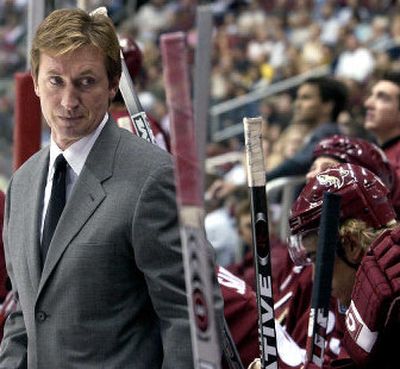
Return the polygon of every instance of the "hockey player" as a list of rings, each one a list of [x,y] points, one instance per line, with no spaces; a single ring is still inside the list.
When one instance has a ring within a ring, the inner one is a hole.
[[[323,170],[341,163],[357,164],[370,170],[381,178],[387,187],[392,189],[398,180],[392,167],[382,150],[371,142],[357,138],[339,135],[335,135],[328,138],[321,140],[314,150],[314,161],[307,175],[307,180],[310,180]],[[297,266],[292,264],[285,277],[274,291],[276,295],[275,313],[278,320],[284,325],[286,330],[301,347],[305,347],[307,336],[307,329],[311,297],[312,283],[312,268],[308,265]],[[328,346],[326,352],[326,361],[336,358],[339,353],[343,332],[345,309],[332,298],[331,312],[327,338]]]
[[[315,177],[319,172],[341,163],[347,163],[359,165],[370,170],[375,174],[379,176],[386,186],[391,190],[398,182],[396,175],[386,156],[380,148],[371,142],[362,139],[340,135],[335,135],[328,138],[321,140],[316,146],[313,153],[314,161],[306,177],[308,181]],[[276,311],[278,319],[286,324],[286,328],[290,334],[292,334],[298,344],[303,345],[306,340],[306,334],[299,324],[300,317],[309,305],[311,294],[311,269],[304,266],[293,266],[287,273],[287,277],[280,282],[277,289],[277,302]],[[292,303],[293,298],[296,302]]]
[[[324,192],[328,191],[341,195],[339,242],[337,246],[332,285],[332,295],[340,300],[341,304],[347,307],[344,337],[344,348],[349,355],[349,359],[346,364],[348,368],[398,368],[398,361],[395,347],[399,333],[400,269],[400,229],[396,222],[393,207],[388,197],[389,192],[380,179],[367,169],[352,164],[341,164],[318,174],[307,183],[292,208],[292,213],[289,220],[291,233],[289,249],[293,259],[298,265],[312,264],[315,260],[317,249],[318,230]]]

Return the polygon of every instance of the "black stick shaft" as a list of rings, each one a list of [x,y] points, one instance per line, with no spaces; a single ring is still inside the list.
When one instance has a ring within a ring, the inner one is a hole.
[[[340,207],[340,196],[333,193],[325,192],[323,202],[320,225],[313,287],[309,323],[307,345],[307,360],[322,368],[326,341],[326,333],[328,321],[332,281],[336,247],[338,240],[338,234]]]
[[[261,135],[262,121],[261,117],[255,118],[244,118],[243,122],[244,126],[246,149],[248,183],[250,190],[252,223],[253,245],[254,258],[256,278],[256,288],[259,317],[259,332],[261,359],[261,364],[263,369],[269,369],[278,368],[277,345],[275,326],[273,298],[271,265],[270,248],[268,226],[268,215],[265,182],[265,168],[262,147]]]
[[[230,369],[244,369],[244,367],[230,332],[229,328],[225,319],[223,319],[223,340],[222,344],[223,352],[225,358]]]

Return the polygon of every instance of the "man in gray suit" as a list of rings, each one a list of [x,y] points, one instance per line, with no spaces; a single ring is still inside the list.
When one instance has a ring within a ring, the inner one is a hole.
[[[110,19],[103,15],[90,15],[78,9],[53,11],[40,25],[33,41],[31,61],[35,90],[41,101],[43,115],[51,129],[51,143],[28,160],[14,175],[7,192],[4,228],[4,237],[7,266],[18,307],[8,318],[0,353],[0,368],[59,369],[66,368],[147,369],[152,368],[187,369],[193,367],[188,311],[171,160],[166,152],[118,127],[108,115],[108,108],[118,89],[121,67],[118,41]],[[52,200],[54,164],[61,153],[66,160],[66,202],[48,247],[44,247],[48,223],[46,214]]]

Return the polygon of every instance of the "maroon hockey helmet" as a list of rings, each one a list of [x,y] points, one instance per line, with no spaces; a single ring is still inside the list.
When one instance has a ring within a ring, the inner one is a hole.
[[[363,139],[339,135],[335,135],[320,141],[316,146],[313,153],[314,158],[325,156],[331,157],[341,162],[346,163],[355,164],[366,168],[375,174],[380,177],[389,190],[392,190],[394,182],[395,173],[393,168],[390,164],[384,152],[376,145],[368,141]]]
[[[388,197],[389,191],[380,178],[364,167],[346,163],[328,169],[318,174],[307,183],[292,207],[289,222],[291,236],[289,240],[289,251],[294,262],[299,265],[310,263],[302,243],[302,239],[307,233],[318,229],[322,208],[323,196],[325,192],[337,193],[341,196],[340,217],[341,222],[350,218],[359,219],[366,222],[370,227],[380,228],[396,218],[392,205]]]
[[[132,37],[125,35],[119,35],[119,42],[125,61],[127,67],[131,77],[134,80],[139,73],[141,69],[142,65],[142,53],[139,47]]]

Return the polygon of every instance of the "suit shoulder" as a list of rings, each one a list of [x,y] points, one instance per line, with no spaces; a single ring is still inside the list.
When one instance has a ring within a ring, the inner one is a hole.
[[[132,163],[136,162],[140,162],[140,164],[149,167],[153,166],[158,167],[167,165],[168,166],[172,165],[172,156],[167,152],[156,145],[149,142],[135,135],[133,135],[127,131],[121,133],[121,143],[119,151],[119,155],[122,160],[126,160]]]
[[[23,177],[28,174],[31,175],[33,170],[36,170],[37,166],[41,161],[42,160],[48,155],[49,151],[48,147],[45,147],[40,150],[34,154],[29,158],[14,172],[13,176],[14,180],[16,178]]]

